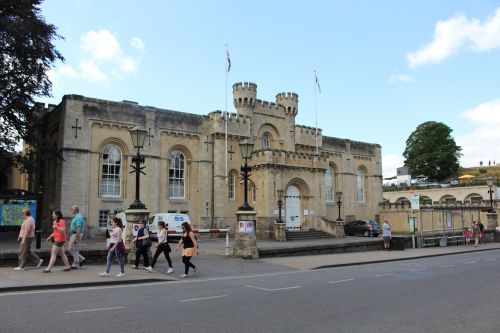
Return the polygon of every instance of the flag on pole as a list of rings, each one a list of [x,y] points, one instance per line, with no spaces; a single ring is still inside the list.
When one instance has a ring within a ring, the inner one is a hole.
[[[315,81],[317,85],[318,89],[318,90],[321,94],[321,89],[317,76],[316,71],[314,71],[315,75]]]
[[[227,72],[229,72],[231,68],[231,62],[230,55],[228,49],[226,49],[227,59]]]

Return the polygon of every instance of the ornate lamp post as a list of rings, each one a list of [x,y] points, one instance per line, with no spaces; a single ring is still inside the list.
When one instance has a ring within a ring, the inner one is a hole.
[[[490,211],[493,212],[493,195],[494,191],[492,188],[494,184],[494,178],[492,177],[485,177],[487,178],[482,179],[486,181],[487,185],[489,188],[488,192],[490,197]]]
[[[245,162],[244,166],[241,166],[241,174],[243,178],[244,184],[244,201],[243,205],[238,208],[242,211],[252,211],[253,209],[248,203],[248,180],[250,175],[249,173],[251,170],[251,166],[248,166],[247,161],[250,158],[253,151],[254,143],[251,139],[247,138],[240,142],[240,149],[243,159],[244,157]]]
[[[131,166],[133,170],[131,172],[136,172],[136,190],[135,201],[130,205],[129,209],[146,209],[145,205],[140,201],[140,173],[145,174],[142,170],[146,167],[139,166],[145,162],[144,156],[140,154],[140,150],[143,148],[147,132],[142,126],[137,126],[130,130],[130,134],[132,139],[133,145],[137,152],[136,156],[132,157],[132,164]]]
[[[341,216],[340,218],[341,213],[341,209],[342,203],[341,199],[342,195],[342,192],[336,192],[337,199],[338,213],[338,217],[336,221],[342,221]]]
[[[282,200],[284,194],[284,190],[280,189],[277,190],[278,199],[279,217],[278,221],[279,223],[283,223],[282,219],[282,215],[281,214],[283,201]]]

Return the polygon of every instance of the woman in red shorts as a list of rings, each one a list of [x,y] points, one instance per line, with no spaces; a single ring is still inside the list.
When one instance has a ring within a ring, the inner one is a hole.
[[[71,270],[64,248],[64,244],[66,240],[66,224],[63,218],[61,211],[55,211],[52,213],[53,223],[53,233],[47,238],[47,242],[53,240],[53,244],[49,263],[47,267],[44,271],[44,273],[50,273],[52,267],[55,263],[58,254],[60,255],[65,267],[64,271],[69,271]]]

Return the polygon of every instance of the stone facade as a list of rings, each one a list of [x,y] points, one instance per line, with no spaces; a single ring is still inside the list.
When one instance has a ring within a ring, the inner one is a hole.
[[[240,181],[239,169],[243,162],[239,149],[239,141],[250,136],[255,142],[254,152],[248,162],[252,167],[249,189],[249,202],[256,212],[257,234],[259,238],[273,238],[274,222],[277,218],[277,189],[284,189],[287,196],[284,200],[285,221],[288,229],[322,229],[321,216],[333,220],[337,218],[337,192],[342,192],[342,218],[347,220],[357,218],[375,219],[382,199],[381,162],[381,146],[372,144],[324,136],[322,130],[295,124],[298,107],[298,95],[294,93],[277,93],[275,104],[257,99],[257,86],[252,83],[238,83],[233,85],[233,100],[237,113],[212,112],[205,115],[191,114],[144,106],[129,101],[117,102],[67,94],[59,105],[45,108],[45,136],[48,143],[58,148],[64,160],[46,160],[43,177],[44,191],[43,216],[46,229],[51,209],[60,209],[67,215],[72,205],[77,204],[88,221],[90,236],[104,234],[103,223],[107,214],[117,210],[126,210],[135,197],[135,177],[131,173],[131,158],[135,153],[128,130],[139,124],[150,132],[142,152],[145,156],[145,175],[141,176],[140,198],[152,214],[159,212],[188,212],[195,227],[236,227],[236,213],[243,200],[243,185]]]

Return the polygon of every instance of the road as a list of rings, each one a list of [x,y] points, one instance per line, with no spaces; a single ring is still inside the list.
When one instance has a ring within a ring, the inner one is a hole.
[[[252,275],[230,276],[208,279],[201,277],[186,280],[145,285],[102,287],[0,294],[0,310],[1,332],[22,332],[33,330],[68,332],[152,332],[158,330],[166,332],[424,332],[498,332],[500,324],[499,306],[500,284],[500,250],[376,264],[313,270],[284,270],[279,266],[275,272]]]

